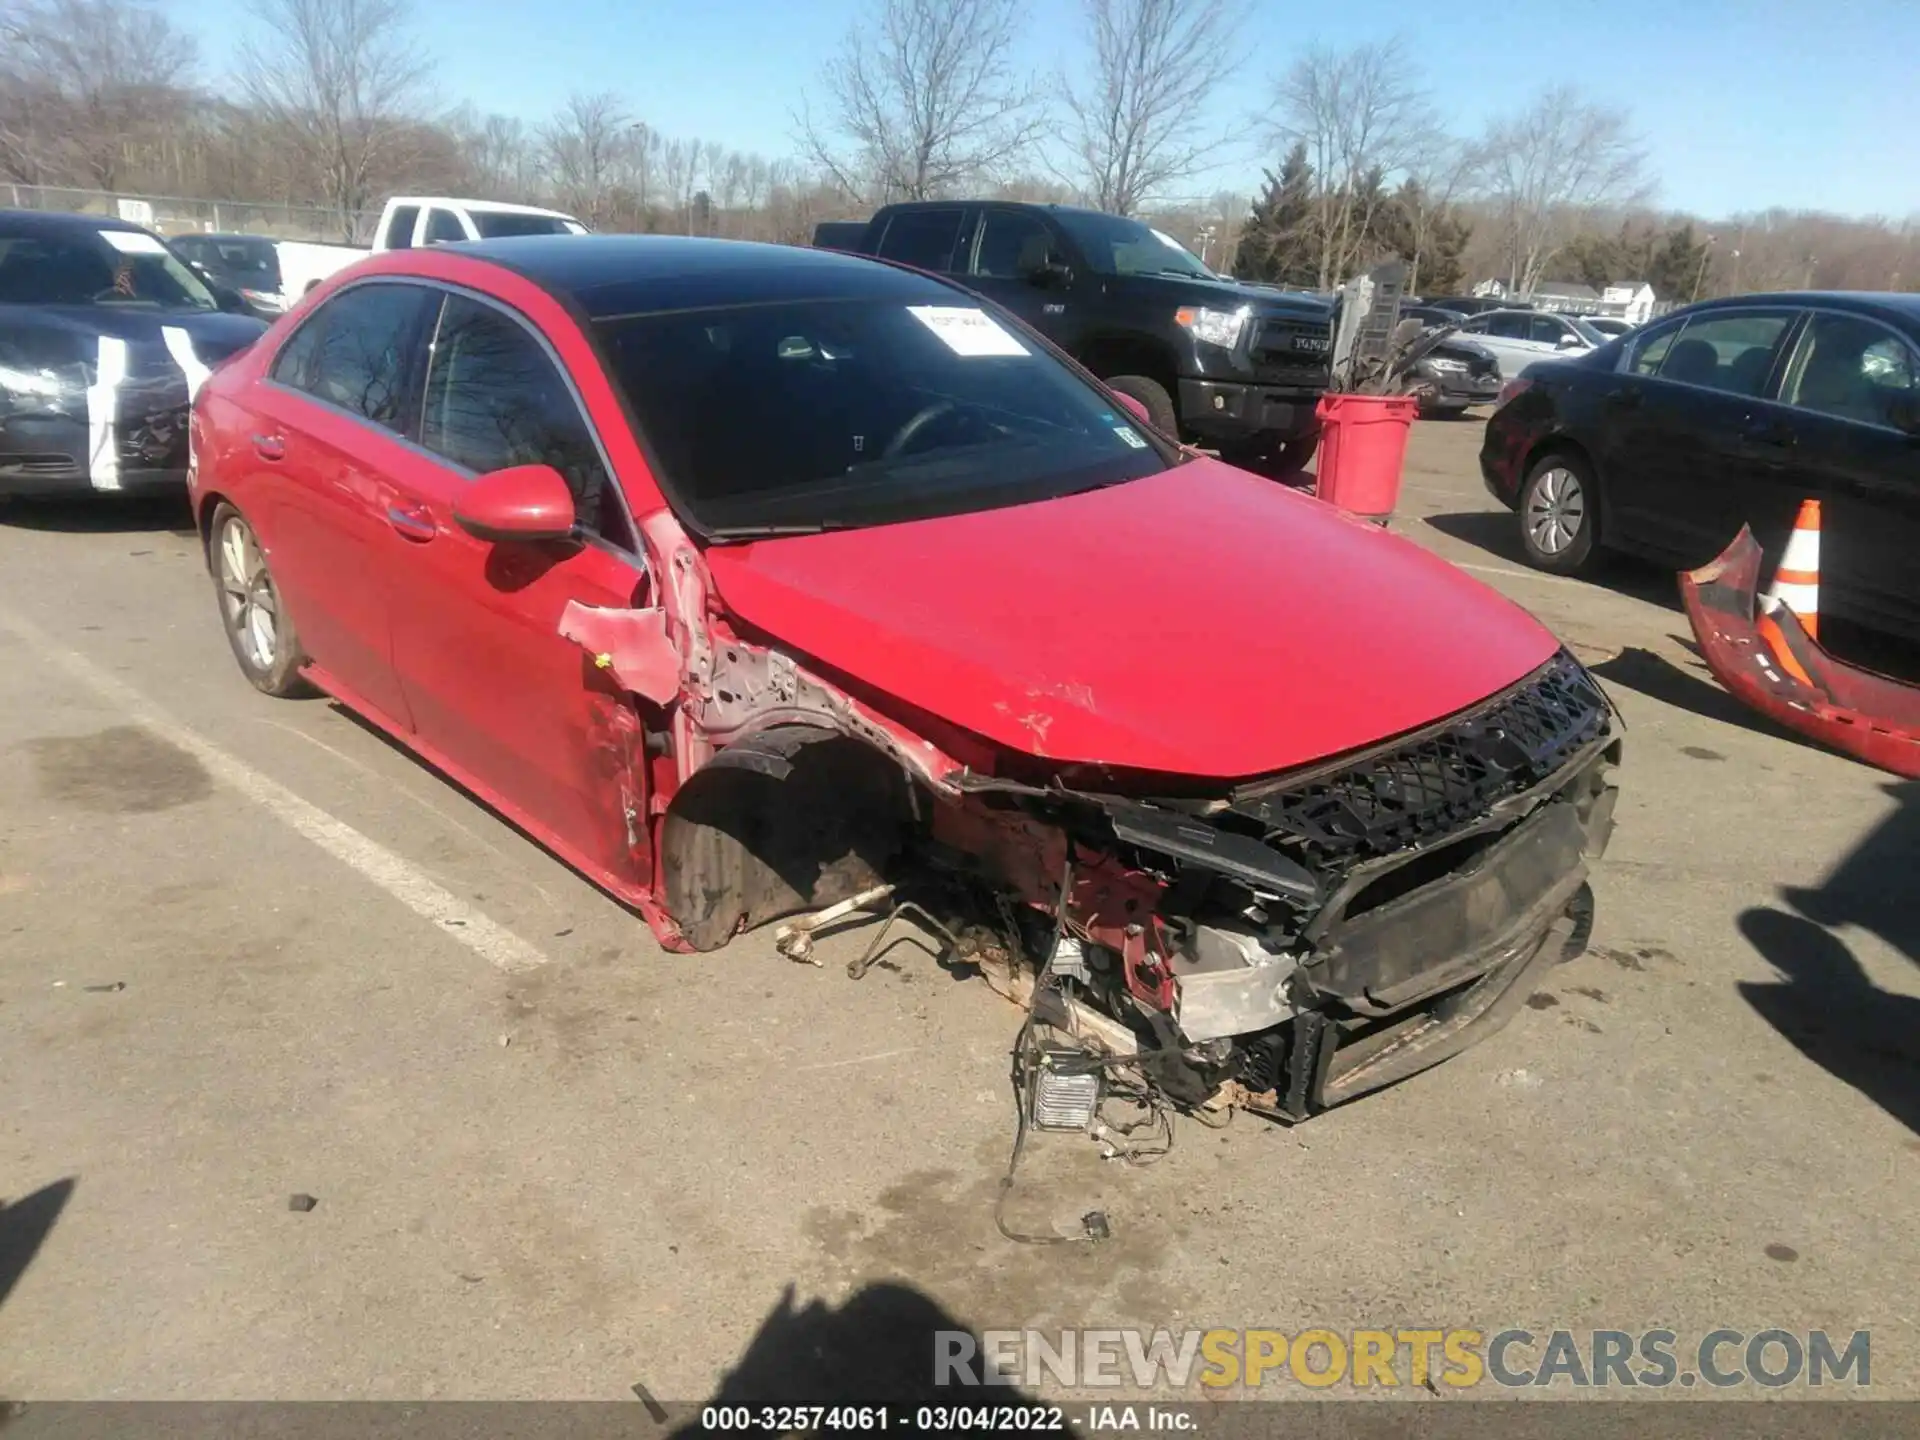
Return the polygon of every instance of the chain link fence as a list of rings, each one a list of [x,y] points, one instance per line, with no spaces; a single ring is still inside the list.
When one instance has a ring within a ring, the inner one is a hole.
[[[212,232],[254,234],[276,239],[362,244],[375,233],[378,211],[352,212],[345,226],[339,213],[324,207],[253,201],[235,201],[125,193],[8,183],[0,186],[0,201],[11,208],[114,216],[171,235]]]

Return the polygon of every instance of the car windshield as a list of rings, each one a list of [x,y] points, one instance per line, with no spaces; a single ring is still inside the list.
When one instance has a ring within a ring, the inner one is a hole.
[[[1114,275],[1170,275],[1206,279],[1220,278],[1175,239],[1136,220],[1096,212],[1061,210],[1053,215],[1085,253],[1092,268],[1099,273]]]
[[[697,527],[718,539],[865,526],[1024,503],[1135,479],[1165,469],[1172,458],[1123,408],[961,293],[932,288],[923,303],[869,298],[782,301],[607,320],[598,327],[615,375],[679,504]]]
[[[493,239],[564,234],[571,233],[571,228],[565,219],[558,216],[504,212],[471,211],[471,219],[483,239]]]
[[[1579,317],[1567,317],[1569,323],[1578,334],[1589,343],[1596,346],[1607,342],[1611,337]]]
[[[79,229],[62,233],[0,233],[0,303],[84,305],[215,311],[216,300],[201,280],[155,236],[141,230]]]
[[[223,238],[207,238],[199,242],[197,258],[227,273],[240,283],[252,288],[276,291],[280,288],[280,275],[276,248],[272,242],[263,238]]]

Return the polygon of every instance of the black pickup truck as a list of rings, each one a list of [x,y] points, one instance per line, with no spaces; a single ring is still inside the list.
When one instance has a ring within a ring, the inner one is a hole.
[[[830,222],[817,227],[815,246],[871,255],[949,277],[1011,311],[1117,390],[1142,401],[1160,429],[1218,450],[1230,460],[1296,468],[1308,458],[1318,437],[1315,404],[1326,386],[1334,307],[1318,297],[1240,284],[1214,274],[1179,243],[1139,221],[1072,206],[990,202],[910,202],[881,208],[867,223]]]

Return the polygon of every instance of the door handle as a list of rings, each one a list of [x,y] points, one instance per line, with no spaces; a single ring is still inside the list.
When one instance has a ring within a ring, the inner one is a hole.
[[[1642,396],[1638,388],[1620,387],[1606,393],[1605,399],[1612,405],[1618,408],[1636,408],[1641,404]]]
[[[260,458],[271,461],[278,461],[284,457],[285,447],[283,436],[275,434],[253,434],[251,438],[251,443]]]
[[[415,541],[429,541],[437,537],[438,529],[431,516],[423,507],[395,504],[388,506],[386,514],[389,524],[405,538]]]
[[[1744,426],[1741,433],[1743,439],[1781,449],[1792,448],[1797,442],[1797,434],[1787,425],[1778,421],[1753,421]]]

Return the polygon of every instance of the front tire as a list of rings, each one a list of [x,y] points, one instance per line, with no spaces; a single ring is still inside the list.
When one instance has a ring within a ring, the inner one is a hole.
[[[1158,382],[1148,377],[1135,375],[1119,375],[1107,378],[1104,382],[1110,390],[1140,401],[1146,408],[1153,426],[1168,437],[1177,441],[1179,437],[1179,423],[1176,407],[1168,390]]]
[[[1521,543],[1528,564],[1552,574],[1575,575],[1591,569],[1597,552],[1599,493],[1591,468],[1582,459],[1567,453],[1552,453],[1536,462],[1523,482],[1516,507]]]
[[[1320,431],[1317,427],[1305,433],[1289,436],[1276,442],[1273,447],[1271,462],[1275,474],[1283,477],[1298,474],[1303,471],[1316,452],[1320,438]]]
[[[215,510],[209,530],[209,561],[223,624],[236,661],[251,684],[264,693],[283,699],[314,693],[299,672],[308,660],[272,577],[264,548],[243,514],[224,501]]]

